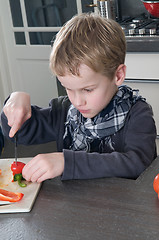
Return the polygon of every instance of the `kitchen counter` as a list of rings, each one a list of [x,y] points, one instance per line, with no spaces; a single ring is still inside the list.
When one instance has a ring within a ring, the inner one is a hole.
[[[30,213],[16,213],[0,214],[0,225],[1,223],[0,233],[1,239],[42,240],[58,240],[62,239],[71,240],[83,240],[91,239],[100,240],[104,239],[115,240],[124,240],[149,239],[154,240],[158,239],[159,233],[159,202],[157,195],[154,191],[152,186],[154,177],[159,173],[159,156],[144,173],[136,180],[116,178],[108,178],[89,180],[79,180],[61,181],[59,177],[51,180],[46,180],[42,185],[39,193],[32,209]]]

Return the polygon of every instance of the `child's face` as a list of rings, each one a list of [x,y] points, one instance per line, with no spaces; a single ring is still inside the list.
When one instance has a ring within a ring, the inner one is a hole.
[[[80,76],[76,76],[69,74],[68,74],[64,76],[58,76],[58,78],[61,83],[66,89],[69,98],[71,102],[81,113],[85,118],[91,118],[95,116],[108,105],[110,101],[117,91],[117,86],[115,80],[115,78],[111,80],[99,73],[94,72],[92,69],[87,66],[83,64],[82,66],[81,64],[79,70]]]

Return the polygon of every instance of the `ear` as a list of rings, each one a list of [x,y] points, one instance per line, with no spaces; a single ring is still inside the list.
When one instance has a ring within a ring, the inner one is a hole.
[[[116,71],[115,78],[115,84],[118,86],[122,85],[125,79],[126,73],[126,66],[123,64],[119,65],[119,66]]]

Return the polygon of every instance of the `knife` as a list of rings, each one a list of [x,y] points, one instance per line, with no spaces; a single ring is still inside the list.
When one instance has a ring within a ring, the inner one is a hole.
[[[0,201],[0,206],[4,205],[8,205],[13,203],[15,202],[4,201]]]
[[[16,133],[14,138],[14,142],[15,154],[15,162],[17,166],[17,133]]]

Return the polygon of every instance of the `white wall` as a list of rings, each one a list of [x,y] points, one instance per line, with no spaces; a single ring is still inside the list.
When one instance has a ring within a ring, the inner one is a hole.
[[[2,25],[2,18],[1,14],[2,8],[0,8],[0,109],[2,108],[3,104],[3,103],[6,98],[10,93],[12,88],[11,85],[10,77],[9,66],[7,57],[7,53],[6,48],[7,48],[6,43],[4,39],[4,32],[5,30],[3,26]]]

